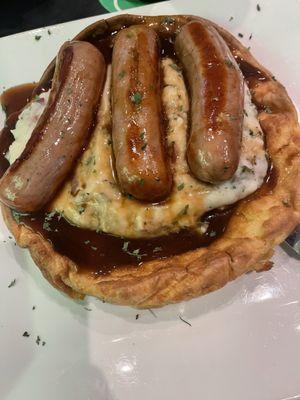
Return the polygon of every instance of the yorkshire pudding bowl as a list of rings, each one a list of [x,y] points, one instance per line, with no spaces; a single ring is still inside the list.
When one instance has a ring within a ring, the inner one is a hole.
[[[190,299],[220,288],[244,273],[269,269],[274,247],[283,241],[300,221],[300,133],[296,110],[285,89],[272,74],[256,61],[248,50],[228,32],[214,23],[195,16],[149,16],[122,15],[93,23],[63,46],[56,60],[50,64],[33,92],[30,103],[22,110],[12,132],[15,140],[7,150],[6,157],[11,164],[0,180],[0,195],[5,222],[20,246],[29,249],[33,259],[45,277],[53,286],[74,298],[92,295],[105,301],[140,308],[155,307]],[[51,128],[56,141],[48,149],[47,169],[35,167],[45,154],[45,142],[49,140]],[[27,176],[30,161],[32,177],[39,168],[43,178],[33,178],[44,193],[36,195]],[[36,128],[31,127],[30,118],[38,120]],[[60,124],[62,117],[66,118],[69,125]],[[28,115],[29,121],[27,126],[23,119]],[[38,145],[44,152],[37,152]]]

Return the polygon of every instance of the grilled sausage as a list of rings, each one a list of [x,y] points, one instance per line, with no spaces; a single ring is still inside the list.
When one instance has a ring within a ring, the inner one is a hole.
[[[112,135],[116,169],[118,180],[123,192],[128,193],[138,199],[148,201],[158,201],[167,196],[171,188],[172,180],[164,150],[164,145],[161,106],[159,57],[159,50],[157,34],[150,28],[143,26],[133,26],[118,32],[114,46],[112,60],[112,104],[113,126]]]
[[[213,27],[201,21],[191,21],[182,27],[175,41],[175,50],[184,68],[191,94],[191,127],[187,150],[187,159],[192,173],[199,179],[206,182],[217,183],[231,178],[237,169],[239,159],[243,120],[244,91],[243,86],[243,79],[238,67],[225,42]]]
[[[72,168],[74,162],[78,157],[89,134],[104,82],[106,68],[103,56],[94,46],[86,42],[73,41],[65,43],[60,50],[57,59],[53,83],[48,103],[33,132],[30,139],[20,157],[13,163],[0,180],[0,199],[4,204],[23,212],[33,212],[42,208],[54,195]]]

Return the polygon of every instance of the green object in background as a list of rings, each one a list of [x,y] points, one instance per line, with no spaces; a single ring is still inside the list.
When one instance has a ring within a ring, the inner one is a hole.
[[[100,4],[108,11],[111,12],[123,10],[135,7],[142,6],[147,4],[147,2],[142,0],[99,0]]]

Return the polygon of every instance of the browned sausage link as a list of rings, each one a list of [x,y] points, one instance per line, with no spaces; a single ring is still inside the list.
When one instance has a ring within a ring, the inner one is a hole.
[[[32,134],[22,154],[9,168],[0,181],[0,200],[9,206],[23,212],[31,212],[39,210],[51,199],[70,171],[84,144],[87,139],[102,89],[105,76],[105,63],[102,54],[92,45],[86,42],[67,42],[62,47],[58,55],[55,73],[49,101]]]
[[[225,42],[213,27],[201,21],[192,21],[184,25],[176,39],[175,44],[176,52],[185,70],[191,94],[191,128],[187,151],[187,159],[192,172],[199,179],[206,182],[215,183],[226,180],[232,177],[236,170],[239,162],[243,117],[244,94],[243,79],[238,67]]]
[[[118,180],[123,192],[128,193],[141,200],[150,201],[158,201],[167,196],[170,190],[172,181],[165,155],[162,122],[160,87],[159,51],[157,34],[151,29],[144,26],[133,26],[123,30],[117,35],[113,51],[112,62],[112,98],[113,128],[112,135]]]

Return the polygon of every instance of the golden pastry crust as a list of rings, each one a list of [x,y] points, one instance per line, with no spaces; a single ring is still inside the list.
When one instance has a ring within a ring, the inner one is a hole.
[[[271,79],[265,81],[251,80],[250,87],[252,98],[259,110],[259,120],[266,137],[266,144],[273,168],[272,182],[267,182],[254,194],[240,202],[236,208],[223,235],[209,246],[165,259],[145,262],[142,268],[129,267],[116,269],[108,275],[93,276],[87,273],[79,273],[76,264],[66,257],[55,252],[50,242],[27,227],[17,224],[8,207],[2,206],[4,220],[20,246],[29,248],[33,259],[49,282],[58,289],[75,298],[81,298],[85,295],[92,295],[109,302],[141,308],[155,307],[190,299],[217,289],[246,272],[253,270],[259,271],[270,268],[272,264],[269,260],[273,253],[273,248],[284,240],[300,221],[300,188],[297,184],[300,180],[300,130],[296,111],[283,86],[272,78],[272,74],[259,64],[244,46],[228,32],[214,24],[229,46],[234,55],[246,61],[249,65],[259,69]],[[88,40],[128,25],[141,23],[150,24],[163,36],[167,23],[175,28],[196,17],[190,16],[147,17],[123,15],[97,22],[86,29],[75,38]],[[51,63],[40,81],[47,81],[54,67]]]

